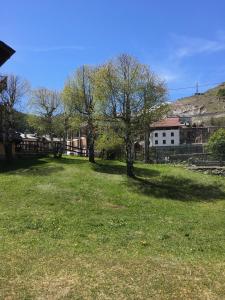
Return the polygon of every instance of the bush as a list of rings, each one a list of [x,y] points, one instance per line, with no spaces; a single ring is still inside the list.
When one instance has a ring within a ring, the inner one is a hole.
[[[225,98],[225,89],[224,88],[220,88],[218,92],[217,91],[217,96],[220,98]]]
[[[123,156],[124,143],[122,139],[118,135],[113,132],[113,130],[109,130],[107,133],[105,132],[99,135],[98,138],[96,142],[96,149],[99,153],[100,151],[100,157],[104,158],[102,159],[107,159],[111,160],[116,159],[121,159]]]
[[[222,129],[217,130],[210,138],[208,142],[208,150],[212,152],[212,153],[216,158],[224,160],[225,158],[225,129],[224,129],[220,128]]]

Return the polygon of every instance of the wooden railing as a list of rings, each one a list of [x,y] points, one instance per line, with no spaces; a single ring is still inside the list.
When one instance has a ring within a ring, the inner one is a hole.
[[[16,145],[16,153],[21,154],[46,154],[65,153],[69,152],[76,155],[85,156],[87,152],[87,150],[83,148],[73,147],[75,146],[66,145],[62,142],[52,142],[54,143],[43,141],[23,141]]]

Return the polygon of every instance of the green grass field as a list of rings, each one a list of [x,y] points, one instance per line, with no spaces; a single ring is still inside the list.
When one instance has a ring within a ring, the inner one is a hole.
[[[93,166],[84,158],[63,158],[59,160],[46,159],[18,161],[9,167],[1,166],[0,181],[0,299],[180,299],[225,299],[225,178],[195,173],[182,168],[165,165],[153,165],[135,164],[137,179],[127,179],[124,163],[99,161]]]

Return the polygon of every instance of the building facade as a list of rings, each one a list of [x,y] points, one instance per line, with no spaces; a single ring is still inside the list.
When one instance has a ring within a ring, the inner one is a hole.
[[[208,127],[200,126],[191,126],[191,120],[184,119],[183,117],[170,117],[157,122],[156,122],[151,125],[150,142],[150,147],[157,147],[176,146],[183,145],[188,144],[186,145],[201,144],[206,144],[213,133],[221,127],[215,126],[206,126]]]
[[[150,135],[150,146],[176,146],[180,144],[180,133],[179,129],[161,129],[163,130],[158,129],[156,130],[154,130]]]
[[[170,117],[172,118],[167,118],[158,122],[153,123],[151,126],[150,141],[150,145],[151,147],[170,146],[176,146],[180,145],[180,129],[182,125],[181,121],[180,121],[179,117]]]

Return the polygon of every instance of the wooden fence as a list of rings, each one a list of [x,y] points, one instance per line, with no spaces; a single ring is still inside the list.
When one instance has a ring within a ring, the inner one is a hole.
[[[66,145],[62,142],[56,142],[36,141],[22,141],[16,145],[16,154],[23,155],[29,154],[30,155],[44,155],[60,153],[65,153],[70,152],[68,153],[81,156],[85,156],[87,154],[87,150],[83,148],[73,147],[75,146]]]

